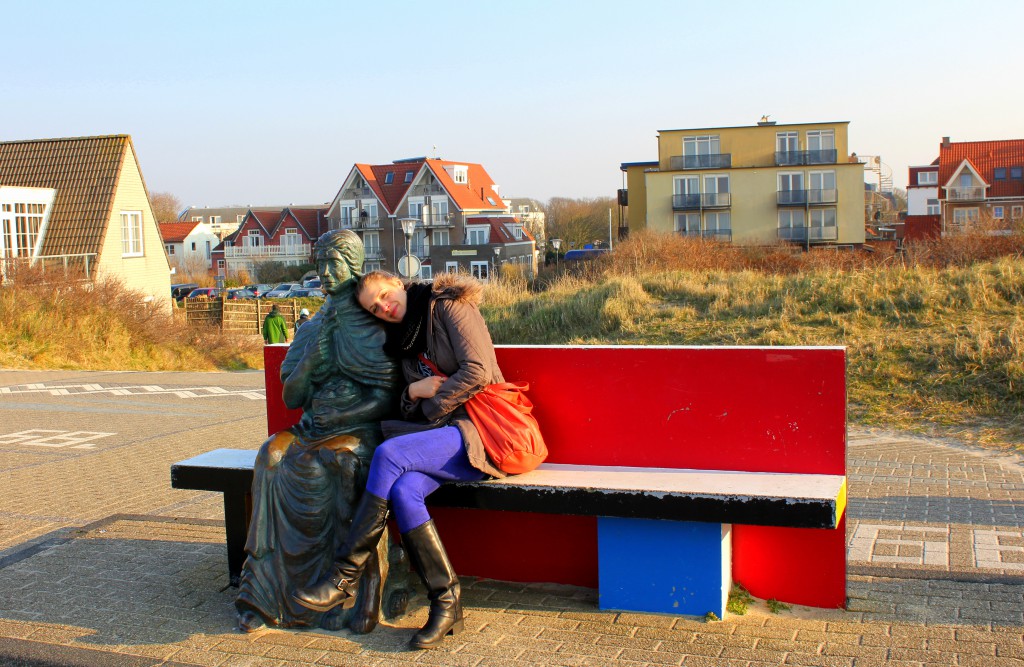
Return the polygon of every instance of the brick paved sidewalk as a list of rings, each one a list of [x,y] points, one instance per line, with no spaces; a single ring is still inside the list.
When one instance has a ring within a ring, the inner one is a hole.
[[[414,600],[411,615],[362,637],[345,632],[271,630],[248,636],[234,631],[233,590],[227,588],[219,495],[162,490],[127,496],[108,511],[84,496],[81,508],[53,518],[51,531],[19,538],[8,532],[0,554],[0,665],[21,655],[21,664],[146,665],[433,665],[845,665],[1022,665],[1024,658],[1024,469],[1018,459],[922,438],[856,430],[850,433],[849,604],[845,611],[795,607],[774,613],[757,600],[746,615],[708,623],[694,618],[597,611],[595,591],[573,587],[512,584],[483,580],[465,581],[466,631],[431,652],[407,652],[404,643],[426,617],[422,597]],[[18,474],[0,473],[0,487],[32,496],[14,499],[29,524],[35,503],[47,490],[31,491]],[[144,468],[150,464],[133,454],[121,466]],[[165,460],[156,461],[151,474],[166,480]],[[83,491],[109,503],[102,491],[88,486]],[[91,522],[67,523],[74,516],[88,517]]]

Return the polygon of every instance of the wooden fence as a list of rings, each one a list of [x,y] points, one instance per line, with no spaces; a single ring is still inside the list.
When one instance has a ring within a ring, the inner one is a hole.
[[[215,326],[225,331],[261,334],[264,319],[274,305],[278,306],[289,327],[293,327],[302,307],[297,300],[284,300],[280,299],[268,300],[232,300],[197,298],[186,298],[181,301],[186,323],[197,326]]]

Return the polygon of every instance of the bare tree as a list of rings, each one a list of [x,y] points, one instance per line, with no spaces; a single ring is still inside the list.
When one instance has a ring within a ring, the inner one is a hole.
[[[577,199],[556,197],[551,199],[546,207],[547,219],[547,235],[548,239],[559,238],[563,239],[562,252],[573,247],[580,248],[587,244],[608,243],[608,211],[618,206],[612,197],[604,198]]]
[[[176,222],[179,213],[182,209],[182,205],[179,199],[173,194],[166,192],[157,192],[150,195],[150,202],[158,224],[171,223]]]

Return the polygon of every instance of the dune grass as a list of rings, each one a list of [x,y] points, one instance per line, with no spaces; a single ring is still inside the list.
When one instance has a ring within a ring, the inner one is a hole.
[[[1024,309],[1024,268],[1019,251],[993,259],[966,256],[948,260],[920,252],[915,260],[868,256],[856,260],[856,254],[776,257],[762,250],[753,255],[716,245],[705,248],[697,268],[672,268],[673,262],[654,259],[650,271],[621,261],[590,268],[587,275],[562,275],[534,294],[521,285],[490,285],[484,310],[496,343],[527,341],[540,344],[785,345],[842,345],[848,348],[848,391],[851,420],[868,425],[945,434],[990,445],[1021,446],[1024,442]],[[700,243],[687,252],[701,253]],[[722,252],[728,261],[713,259]]]

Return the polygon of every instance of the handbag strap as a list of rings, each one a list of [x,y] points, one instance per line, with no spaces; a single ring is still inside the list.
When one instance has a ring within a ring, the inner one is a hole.
[[[433,372],[435,376],[444,377],[448,376],[442,373],[439,369],[425,354],[421,352],[418,356],[419,361],[429,368]]]

